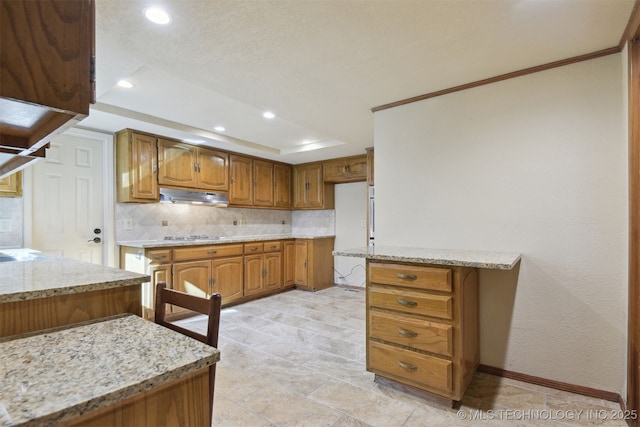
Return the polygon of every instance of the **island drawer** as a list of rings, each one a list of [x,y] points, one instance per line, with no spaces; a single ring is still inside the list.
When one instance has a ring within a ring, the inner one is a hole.
[[[426,321],[403,315],[399,315],[392,313],[371,310],[369,313],[370,337],[408,347],[451,357],[453,353],[453,328],[451,325]]]
[[[369,265],[369,282],[392,285],[414,288],[450,292],[451,290],[452,274],[451,269],[430,267],[412,266],[395,264],[373,263]]]
[[[242,243],[237,245],[213,245],[192,247],[178,248],[174,249],[173,257],[174,261],[180,261],[194,259],[203,259],[217,257],[222,257],[239,255],[243,255],[243,247]]]
[[[264,245],[264,252],[274,252],[281,251],[282,249],[282,242],[280,241],[276,241],[274,242],[265,242]]]
[[[262,253],[264,247],[263,243],[251,243],[249,244],[244,244],[244,254],[255,254]]]
[[[409,384],[423,388],[426,386],[449,392],[452,391],[453,377],[452,379],[453,364],[450,360],[444,359],[415,352],[368,340],[368,357],[369,369],[382,372],[406,380]]]
[[[414,314],[445,319],[452,319],[453,311],[453,298],[449,295],[443,295],[431,294],[424,292],[414,291],[398,288],[373,285],[369,287],[369,306],[393,310],[405,313]]]
[[[171,249],[157,249],[153,250],[147,250],[147,257],[151,264],[155,264],[170,263],[172,259],[171,254]]]

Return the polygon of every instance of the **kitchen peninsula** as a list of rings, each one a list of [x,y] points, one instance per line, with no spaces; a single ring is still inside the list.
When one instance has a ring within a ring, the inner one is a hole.
[[[5,249],[0,256],[0,316],[0,337],[14,335],[72,324],[122,313],[141,314],[141,283],[150,280],[148,276],[66,258],[54,256],[28,249]]]
[[[220,357],[217,349],[131,314],[120,315],[18,337],[0,339],[0,417],[0,426],[31,425],[95,426],[118,425],[150,426],[171,425],[210,426],[208,383],[208,367],[216,363]]]
[[[512,270],[520,260],[520,254],[477,251],[375,246],[336,251],[333,255],[365,258],[367,274],[366,305],[367,339],[366,366],[368,371],[375,373],[376,382],[451,405],[461,400],[479,364],[478,268]]]

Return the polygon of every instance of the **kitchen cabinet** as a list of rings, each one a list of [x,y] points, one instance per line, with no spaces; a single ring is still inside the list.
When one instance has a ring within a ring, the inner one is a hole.
[[[122,203],[129,202],[159,202],[159,191],[157,173],[157,138],[151,135],[126,129],[116,134],[116,183],[117,201]]]
[[[478,269],[465,267],[448,267],[419,264],[368,262],[367,287],[367,370],[376,373],[376,379],[391,385],[407,385],[424,392],[435,394],[452,402],[461,400],[479,363],[478,336]]]
[[[242,261],[243,247],[240,243],[230,245],[211,245],[179,247],[173,249],[173,285],[174,289],[208,298],[212,293],[219,293],[222,297],[222,304],[227,304],[243,297],[243,278]]]
[[[283,246],[283,280],[284,286],[290,286],[295,285],[295,273],[296,269],[295,258],[296,245],[294,240],[285,240]]]
[[[255,159],[253,161],[253,172],[254,186],[252,206],[270,207],[274,207],[274,167],[273,162]]]
[[[357,156],[334,159],[323,162],[323,178],[325,182],[342,183],[359,182],[363,182],[367,180],[367,155],[360,155],[362,156]]]
[[[142,284],[141,293],[142,316],[147,319],[153,319],[154,315],[155,295],[156,284],[161,281],[166,282],[168,287],[172,287],[172,253],[171,249],[162,248],[152,249],[144,249],[129,247],[121,247],[120,252],[120,264],[121,268],[134,272],[142,274],[146,274],[151,277],[151,281]]]
[[[282,209],[292,209],[292,167],[284,164],[274,163],[274,207]]]
[[[54,136],[88,116],[90,103],[95,102],[95,6],[93,0],[70,1],[40,0],[36,1],[23,1],[1,0],[0,5],[0,51],[3,55],[0,70],[0,147],[2,152],[16,155],[0,166],[0,177],[44,155],[43,149]]]
[[[367,182],[369,186],[373,186],[374,184],[374,148],[372,147],[368,147],[367,149],[366,147],[367,155]]]
[[[178,187],[192,189],[224,191],[229,191],[229,155],[224,152],[165,139],[158,139],[158,182],[160,186]]]
[[[232,154],[229,156],[230,166],[229,189],[229,205],[252,206],[253,202],[253,193],[254,189],[253,176],[253,162],[251,158]]]
[[[325,237],[327,238],[304,239],[295,239],[295,259],[294,274],[296,287],[314,291],[324,289],[334,285],[334,259],[332,254],[334,243],[334,237]]]
[[[260,294],[266,291],[277,290],[281,288],[283,284],[282,273],[282,242],[277,241],[261,243],[259,242],[249,244],[245,244],[245,275],[244,292],[246,296]]]
[[[310,164],[295,165],[293,169],[294,179],[294,209],[333,209],[335,205],[334,184],[330,183],[325,183],[323,179],[323,167],[322,163],[308,163]]]
[[[22,171],[19,171],[0,179],[0,197],[22,197]]]

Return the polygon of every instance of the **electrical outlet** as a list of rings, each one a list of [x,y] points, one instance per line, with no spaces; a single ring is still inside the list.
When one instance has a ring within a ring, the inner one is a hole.
[[[238,221],[237,220],[233,220],[233,225],[236,226],[238,225]]]
[[[167,226],[169,225],[168,220],[162,220],[161,225],[163,226]]]
[[[129,231],[133,230],[133,222],[132,218],[124,218],[124,229],[125,231]]]

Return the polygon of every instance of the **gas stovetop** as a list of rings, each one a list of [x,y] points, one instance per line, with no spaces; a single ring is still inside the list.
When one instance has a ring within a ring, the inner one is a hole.
[[[190,236],[165,236],[164,239],[166,241],[185,241],[206,240],[219,240],[220,236],[195,235],[194,235]]]

